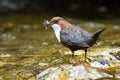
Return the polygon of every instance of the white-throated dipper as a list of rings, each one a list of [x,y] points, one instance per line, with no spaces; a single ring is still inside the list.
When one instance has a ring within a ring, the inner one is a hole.
[[[101,32],[104,31],[105,28],[102,28],[96,31],[97,32],[90,33],[81,28],[70,23],[68,21],[61,17],[55,17],[50,20],[51,21],[45,20],[43,23],[46,28],[49,26],[50,26],[52,27],[59,42],[63,44],[63,45],[71,50],[72,54],[70,60],[70,62],[74,63],[73,62],[74,51],[83,49],[84,51],[85,49],[85,60],[86,62],[87,53],[87,49],[91,46],[96,43],[96,41],[98,38]]]

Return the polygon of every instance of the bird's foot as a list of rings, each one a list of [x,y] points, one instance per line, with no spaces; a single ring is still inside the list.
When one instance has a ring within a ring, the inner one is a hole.
[[[89,58],[86,59],[90,62],[93,61]]]
[[[74,64],[75,62],[71,57],[70,59],[70,63]]]
[[[89,62],[86,60],[80,60],[79,62],[80,64],[89,65]]]
[[[91,61],[91,59],[89,58],[87,58],[83,60],[79,60],[80,63],[85,63],[89,64]]]
[[[79,60],[81,64],[82,63],[88,63],[89,62],[88,57],[87,59],[81,60]]]

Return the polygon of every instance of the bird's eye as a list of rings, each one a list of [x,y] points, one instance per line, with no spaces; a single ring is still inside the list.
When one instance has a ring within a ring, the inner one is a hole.
[[[58,23],[58,20],[57,20],[53,23]]]

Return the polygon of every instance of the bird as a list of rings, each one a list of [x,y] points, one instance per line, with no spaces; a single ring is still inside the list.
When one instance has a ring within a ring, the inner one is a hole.
[[[74,63],[73,59],[74,55],[74,52],[78,50],[84,50],[85,54],[84,59],[84,61],[86,61],[87,55],[87,49],[95,44],[96,44],[96,42],[98,38],[102,31],[103,32],[105,29],[105,27],[103,27],[92,33],[89,32],[81,28],[80,27],[70,23],[70,22],[63,18],[58,16],[54,17],[50,20],[51,21],[45,20],[43,21],[43,25],[44,25],[46,29],[50,26],[52,27],[55,33],[57,40],[70,50],[72,53],[71,57],[70,58],[70,62],[73,63]]]

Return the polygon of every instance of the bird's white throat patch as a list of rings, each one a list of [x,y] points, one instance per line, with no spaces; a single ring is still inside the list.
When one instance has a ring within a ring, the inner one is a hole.
[[[50,26],[53,28],[53,29],[57,38],[59,42],[61,41],[60,38],[60,33],[61,29],[60,25],[56,24],[54,24]]]

